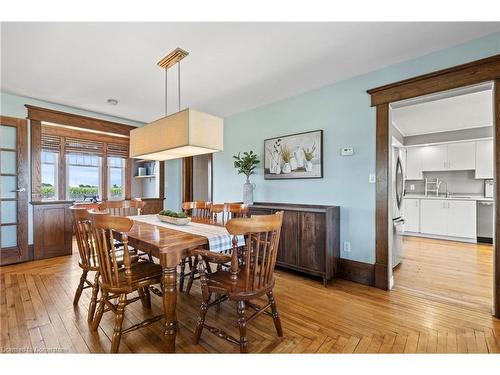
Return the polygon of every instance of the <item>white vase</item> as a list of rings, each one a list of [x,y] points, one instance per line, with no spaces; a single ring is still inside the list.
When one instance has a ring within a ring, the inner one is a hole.
[[[289,163],[285,163],[283,166],[282,171],[285,174],[287,174],[291,172],[291,167]]]
[[[291,170],[296,170],[298,166],[297,159],[296,161],[295,157],[292,157],[290,160],[290,164]]]
[[[271,162],[270,169],[270,173],[273,174],[280,174],[281,170],[280,163],[274,159],[272,159]]]
[[[305,166],[306,173],[307,172],[311,172],[313,169],[313,165],[311,161],[306,161]]]
[[[253,193],[255,186],[255,184],[250,182],[247,178],[247,180],[246,182],[243,186],[243,203],[246,204],[253,204]]]
[[[303,168],[304,166],[305,157],[304,153],[302,149],[298,148],[295,152],[294,150],[294,157],[297,163],[297,168]]]

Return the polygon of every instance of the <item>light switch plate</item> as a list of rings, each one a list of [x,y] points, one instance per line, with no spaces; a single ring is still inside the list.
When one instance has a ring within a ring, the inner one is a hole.
[[[352,156],[354,152],[353,147],[343,147],[341,150],[341,155],[344,156]]]
[[[372,173],[370,174],[369,175],[369,183],[373,184],[376,183],[376,175]]]

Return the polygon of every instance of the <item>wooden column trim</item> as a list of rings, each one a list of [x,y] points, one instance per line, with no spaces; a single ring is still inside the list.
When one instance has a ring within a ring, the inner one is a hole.
[[[160,161],[159,164],[159,174],[158,172],[159,180],[159,198],[162,199],[162,202],[165,198],[165,161]]]
[[[58,193],[59,200],[63,201],[67,199],[66,195],[66,178],[67,170],[66,165],[65,142],[66,137],[61,137],[60,141],[59,160],[59,164],[58,185],[59,183],[58,189],[59,195]]]
[[[389,221],[388,214],[388,186],[389,172],[388,168],[389,158],[389,104],[381,104],[376,107],[377,124],[376,127],[376,176],[377,180],[376,189],[376,248],[375,277],[375,287],[382,289],[389,289],[388,276],[388,225]]]
[[[31,161],[31,201],[41,201],[41,121],[37,120],[30,120]]]
[[[182,202],[188,202],[193,200],[193,157],[187,157],[183,159],[183,189]]]
[[[124,187],[124,195],[126,200],[130,200],[131,198],[131,193],[132,173],[132,159],[128,158],[125,161],[125,169],[124,174],[125,172],[124,182],[125,186]]]
[[[103,146],[102,165],[102,170],[101,174],[102,182],[102,193],[101,200],[105,201],[109,199],[108,195],[109,183],[108,178],[109,180],[108,171],[108,162],[107,145],[105,142]]]
[[[494,275],[494,286],[493,291],[494,299],[493,303],[494,311],[494,315],[498,318],[500,318],[500,236],[500,205],[499,201],[500,193],[500,118],[500,79],[496,79],[494,85],[494,149],[495,161],[494,165],[495,175],[495,238],[493,259]]]

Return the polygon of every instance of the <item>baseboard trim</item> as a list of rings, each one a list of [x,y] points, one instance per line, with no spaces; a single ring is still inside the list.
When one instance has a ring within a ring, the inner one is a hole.
[[[339,271],[336,276],[340,278],[370,286],[375,286],[375,265],[367,263],[346,259],[341,258],[339,261]]]

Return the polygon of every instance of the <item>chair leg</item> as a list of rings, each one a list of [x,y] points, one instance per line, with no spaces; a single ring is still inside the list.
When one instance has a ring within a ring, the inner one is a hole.
[[[94,279],[94,284],[92,288],[92,294],[89,306],[88,315],[88,323],[90,324],[93,322],[96,309],[98,292],[99,292],[99,272],[96,272]]]
[[[74,299],[73,301],[73,305],[77,305],[81,296],[84,286],[85,282],[87,278],[88,271],[84,269],[80,278],[79,284],[75,293]]]
[[[105,306],[106,301],[108,297],[108,293],[106,292],[102,292],[101,290],[101,298],[95,315],[93,321],[91,325],[91,330],[96,332],[98,328],[104,312]]]
[[[274,323],[278,336],[282,338],[283,334],[280,318],[277,309],[275,300],[272,291],[269,291],[267,294],[270,305],[271,305],[272,315]]]
[[[181,260],[180,270],[179,277],[179,292],[183,292],[185,274],[185,270],[186,266],[187,258]]]
[[[190,291],[191,290],[195,275],[197,271],[198,259],[196,256],[193,263],[192,261],[192,267],[191,265],[190,273],[186,289],[186,294],[189,295]]]
[[[121,294],[119,298],[115,319],[114,331],[112,336],[111,353],[118,353],[119,346],[122,332],[122,326],[124,318],[124,312],[126,304],[127,298],[127,294]]]
[[[200,309],[200,313],[197,324],[195,332],[194,341],[195,344],[198,344],[204,327],[205,318],[208,308],[208,300],[203,300]]]
[[[237,309],[238,315],[238,325],[240,333],[240,353],[247,353],[248,351],[247,347],[246,328],[246,324],[245,309],[246,305],[244,301],[238,301]]]
[[[151,302],[150,293],[148,287],[143,287],[138,289],[138,293],[141,299],[142,306],[145,308],[150,309],[151,309]]]
[[[221,308],[221,304],[220,301],[219,301],[216,306],[216,312],[220,312]],[[220,298],[221,296],[221,294],[217,293],[216,292],[215,298],[216,300]]]

